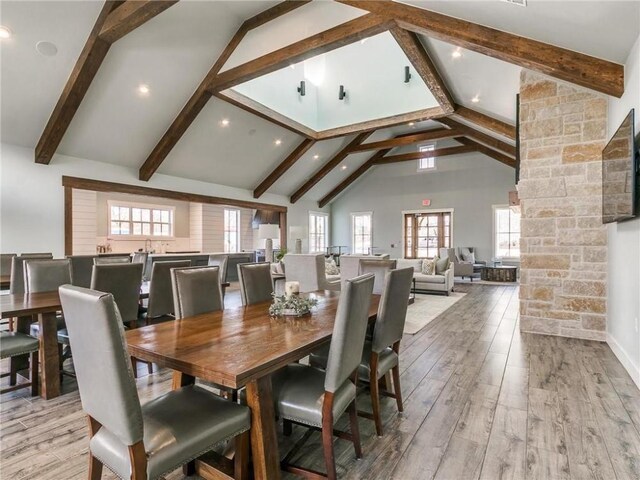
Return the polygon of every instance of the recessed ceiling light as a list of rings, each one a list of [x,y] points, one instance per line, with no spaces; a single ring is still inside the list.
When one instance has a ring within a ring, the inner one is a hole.
[[[225,118],[226,119],[222,119],[220,123],[221,125],[221,126],[225,127],[229,125],[230,123],[230,121],[229,120]]]
[[[342,165],[341,168],[342,170],[346,170],[347,168],[347,166],[346,165]]]
[[[144,84],[140,84],[138,87],[138,93],[141,95],[145,96],[149,94],[150,93],[150,89],[148,85]]]
[[[471,102],[475,103],[479,103],[480,101],[479,96],[477,95],[475,96],[471,99]]]
[[[42,55],[51,57],[57,55],[58,49],[56,45],[50,42],[46,41],[41,41],[36,44],[36,50]]]
[[[368,38],[364,38],[360,40],[360,43],[363,44],[367,41]]]
[[[281,145],[282,141],[281,139],[276,139],[274,142],[275,145],[277,146]]]
[[[314,161],[315,160],[319,159],[319,154],[318,156],[317,154],[313,156]]]
[[[7,39],[11,37],[12,35],[12,30],[5,26],[0,26],[0,39]]]
[[[409,122],[408,124],[409,126],[413,126],[416,124],[413,122]]]
[[[458,58],[462,57],[462,52],[460,48],[458,48],[454,50],[451,55],[452,55],[453,58]]]

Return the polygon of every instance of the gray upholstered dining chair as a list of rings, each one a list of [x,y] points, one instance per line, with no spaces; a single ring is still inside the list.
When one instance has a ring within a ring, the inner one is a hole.
[[[213,254],[209,256],[208,265],[211,266],[218,266],[220,269],[220,283],[226,283],[227,270],[229,255],[227,254]]]
[[[138,251],[140,252],[134,252],[133,257],[132,255],[131,263],[141,263],[143,266],[143,270],[142,274],[143,278],[145,277],[146,273],[146,269],[148,258],[149,253],[147,252],[142,252]]]
[[[358,458],[362,457],[356,407],[357,372],[361,359],[374,281],[373,274],[366,274],[346,281],[340,297],[330,347],[326,371],[310,366],[299,364],[288,365],[280,372],[274,390],[277,413],[284,421],[285,435],[291,432],[291,422],[321,431],[327,477],[334,480],[337,476],[333,449],[333,434],[352,441]],[[319,478],[317,473],[289,464],[289,460],[297,453],[309,436],[305,434],[283,461],[282,466],[284,470],[312,478]],[[345,411],[349,411],[350,423],[350,434],[345,432],[334,432],[334,426],[339,418]]]
[[[221,286],[219,277],[220,267],[187,267],[185,268],[174,268],[170,270],[175,311],[175,317],[179,319],[204,313],[218,311],[224,308],[223,304]]]
[[[0,254],[0,275],[11,275],[11,265],[13,257],[18,255],[14,253],[10,253],[8,254]]]
[[[42,259],[51,259],[53,258],[51,254],[41,254],[41,256],[34,256],[37,254],[29,254],[32,256],[17,256],[12,258],[10,280],[10,294],[21,294],[25,293],[25,281],[24,264],[25,260]]]
[[[373,326],[372,336],[365,341],[360,366],[358,372],[359,379],[369,384],[373,410],[373,414],[359,411],[360,416],[374,420],[378,436],[382,436],[383,432],[380,413],[380,390],[379,382],[388,372],[392,372],[393,382],[393,392],[383,392],[388,396],[395,398],[399,412],[403,412],[401,389],[399,375],[399,352],[400,342],[403,334],[413,274],[413,267],[387,271],[375,324]],[[326,368],[328,360],[328,352],[326,347],[319,349],[311,355],[309,359],[311,365],[320,368]]]
[[[95,266],[96,265],[114,264],[131,263],[132,261],[131,256],[127,255],[123,255],[121,256],[96,256],[93,261]]]
[[[153,263],[150,279],[148,304],[146,317],[148,325],[150,319],[170,315],[174,315],[175,311],[172,289],[170,270],[174,268],[182,268],[191,266],[191,260],[182,260],[180,261],[157,261]]]
[[[377,295],[381,295],[384,289],[386,273],[396,268],[396,260],[366,260],[364,259],[359,261],[359,274],[372,273],[375,275],[373,293]]]
[[[121,478],[140,480],[158,479],[213,448],[227,439],[236,438],[235,478],[247,478],[248,431],[250,427],[250,412],[248,408],[227,401],[196,385],[181,387],[141,405],[127,352],[122,321],[112,295],[69,285],[60,288],[60,299],[67,318],[71,345],[75,352],[78,387],[83,409],[89,418],[90,442],[89,479],[100,479],[103,464]]]
[[[267,262],[261,262],[257,263],[246,263],[237,265],[242,303],[244,306],[271,300],[274,289],[271,274],[271,265]]]
[[[90,287],[92,271],[93,268],[95,255],[70,255],[66,257],[70,260],[71,276],[71,284],[77,286],[88,288]]]
[[[50,252],[32,252],[30,253],[22,253],[21,256],[27,258],[53,258],[53,254]]]
[[[38,381],[39,383],[38,362],[39,339],[23,333],[2,331],[0,334],[0,359],[10,358],[10,372],[1,374],[2,377],[10,376],[10,386],[0,390],[0,394],[23,388],[31,387],[31,396],[38,396]],[[30,354],[30,378],[29,382],[17,383],[17,362],[14,361],[15,357],[21,356],[26,354]]]

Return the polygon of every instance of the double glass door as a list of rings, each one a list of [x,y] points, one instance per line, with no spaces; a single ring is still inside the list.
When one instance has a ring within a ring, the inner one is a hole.
[[[405,214],[404,223],[405,230],[404,241],[404,246],[405,258],[432,258],[438,255],[440,248],[449,248],[451,244],[451,212],[434,212],[432,213],[425,213]]]

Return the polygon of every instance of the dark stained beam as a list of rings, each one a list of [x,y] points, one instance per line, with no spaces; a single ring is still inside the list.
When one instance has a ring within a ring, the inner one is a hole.
[[[449,117],[438,119],[438,122],[442,123],[442,124],[456,129],[464,134],[464,136],[469,137],[492,148],[492,149],[501,151],[512,157],[516,157],[516,151],[515,146],[509,144],[484,133],[471,127],[461,123]]]
[[[425,47],[416,34],[395,26],[390,31],[393,36],[431,92],[434,96],[445,113],[452,113],[455,108],[455,102],[427,51]]]
[[[234,35],[210,70],[149,155],[139,170],[139,180],[148,181],[156,171],[207,103],[211,96],[209,87],[224,65],[240,43],[248,31],[269,21],[302,6],[308,2],[294,1],[287,1],[279,4],[245,21]]]
[[[374,166],[376,161],[390,151],[390,149],[385,149],[376,153],[368,160],[336,187],[319,201],[319,207],[321,208],[325,206],[346,189],[371,168]]]
[[[161,1],[153,0],[129,0],[113,11],[109,15],[102,27],[99,35],[101,39],[109,43],[113,43],[175,4],[179,0],[165,0]]]
[[[253,197],[257,199],[261,196],[290,168],[315,144],[315,140],[305,139],[267,176],[253,192]]]
[[[385,149],[414,144],[423,141],[451,138],[461,135],[462,133],[456,129],[440,128],[436,129],[427,130],[402,136],[398,136],[387,140],[360,144],[353,147],[349,153],[355,153],[365,151]]]
[[[342,149],[331,159],[312,175],[310,179],[306,182],[291,195],[290,200],[291,203],[295,203],[337,166],[348,156],[352,148],[358,145],[371,135],[373,131],[359,133],[349,144]]]
[[[511,167],[515,168],[516,164],[516,160],[511,157],[479,143],[472,139],[464,137],[456,137],[455,140],[467,146],[471,146],[475,148],[475,150],[480,152],[502,163]]]
[[[373,163],[377,165],[395,163],[417,160],[423,158],[438,157],[442,157],[451,155],[455,155],[472,152],[477,150],[476,145],[463,145],[461,146],[447,147],[433,150],[429,152],[414,152],[382,157],[378,159]]]
[[[506,137],[513,141],[516,141],[516,127],[512,125],[472,109],[458,105],[456,107],[455,115],[459,116],[475,124],[476,125]]]
[[[35,163],[47,164],[50,162],[84,97],[91,83],[108,52],[110,47],[110,43],[99,38],[99,33],[110,14],[123,2],[111,1],[106,1],[99,15],[56,105],[35,148]]]
[[[387,30],[394,23],[375,15],[367,14],[302,40],[220,73],[210,84],[210,89],[212,93],[224,90],[288,66],[355,42]]]
[[[343,3],[395,20],[400,27],[511,63],[535,71],[616,97],[621,97],[624,91],[624,66],[594,57],[513,34],[420,8],[396,2],[367,1],[359,0],[339,0]]]

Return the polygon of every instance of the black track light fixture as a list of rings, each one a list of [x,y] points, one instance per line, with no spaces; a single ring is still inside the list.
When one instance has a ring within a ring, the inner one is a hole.
[[[339,90],[339,94],[338,96],[339,100],[343,100],[347,95],[347,93],[343,85],[340,85]]]
[[[410,68],[409,66],[405,66],[404,69],[404,83],[409,83],[409,82],[412,77],[411,73],[410,72]]]
[[[301,96],[305,96],[306,94],[306,92],[305,81],[300,81],[300,84],[298,88],[297,86],[297,91],[300,95]]]

